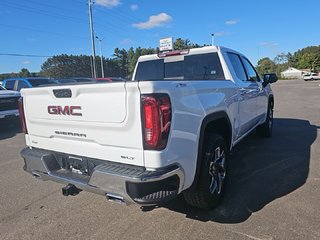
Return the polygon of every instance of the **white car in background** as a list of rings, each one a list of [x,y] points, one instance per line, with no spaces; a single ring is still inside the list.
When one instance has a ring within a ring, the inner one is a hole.
[[[320,75],[319,75],[316,73],[312,73],[310,74],[305,74],[303,78],[304,80],[305,81],[320,80]]]

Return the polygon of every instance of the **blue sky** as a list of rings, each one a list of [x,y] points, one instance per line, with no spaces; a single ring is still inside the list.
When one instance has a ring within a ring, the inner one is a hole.
[[[264,1],[252,0],[226,0],[222,1],[208,0],[197,1],[149,0],[95,0],[93,7],[93,14],[95,35],[102,38],[103,56],[108,57],[112,56],[114,48],[145,47],[157,47],[161,38],[171,36],[175,38],[188,38],[192,42],[200,44],[210,44],[212,31],[216,36],[216,44],[237,50],[245,54],[255,65],[258,59],[266,56],[272,58],[281,52],[293,52],[304,47],[312,45],[320,45],[320,19],[319,14],[320,0],[289,1],[273,0]],[[87,0],[0,0],[0,6],[0,73],[16,72],[23,68],[27,68],[32,72],[39,71],[47,56],[62,54],[91,54],[91,48]],[[17,57],[1,55],[1,54],[15,54],[36,55],[44,57]],[[99,52],[99,45],[97,41],[96,46],[97,55]]]

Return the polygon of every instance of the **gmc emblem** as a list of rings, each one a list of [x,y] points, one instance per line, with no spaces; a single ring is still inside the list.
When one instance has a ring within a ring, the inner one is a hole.
[[[78,111],[82,110],[81,109],[81,106],[63,106],[65,107],[59,106],[48,106],[47,110],[49,114],[56,115],[67,115],[78,116],[82,116],[82,113]]]

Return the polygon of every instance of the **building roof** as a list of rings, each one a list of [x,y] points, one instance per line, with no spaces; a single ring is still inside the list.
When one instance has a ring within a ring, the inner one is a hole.
[[[306,72],[310,73],[312,71],[309,69],[299,69],[291,67],[290,67],[286,70],[281,72],[282,74],[285,73],[301,73]]]
[[[287,70],[280,72],[283,73],[287,73],[291,72],[289,73],[295,72],[299,73],[297,72],[301,73],[302,71],[298,69],[291,67],[290,66]]]

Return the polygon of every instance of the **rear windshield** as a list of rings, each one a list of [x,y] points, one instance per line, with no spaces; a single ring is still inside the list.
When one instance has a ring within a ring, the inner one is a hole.
[[[201,54],[185,56],[183,61],[166,62],[162,59],[153,60],[149,61],[139,62],[134,80],[146,81],[147,80],[160,80],[164,79],[167,80],[172,79],[195,80],[223,80],[225,79],[224,75],[219,58],[217,53],[209,53],[205,54]]]
[[[36,87],[41,85],[56,84],[56,82],[54,80],[50,79],[28,79],[28,80],[33,87]]]

